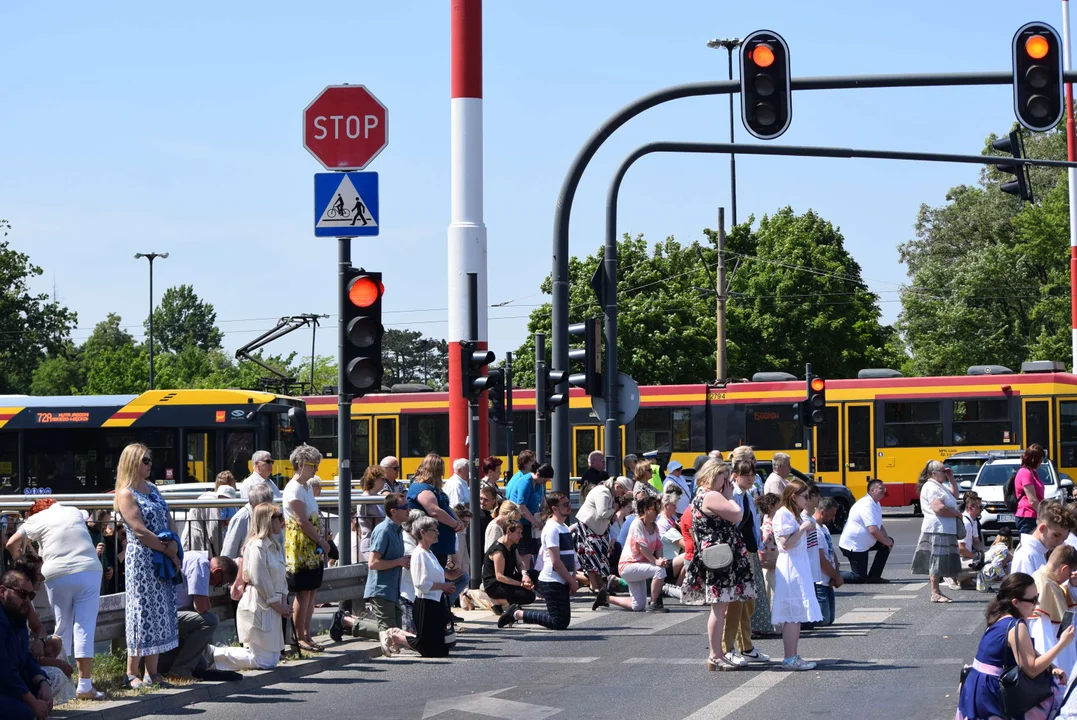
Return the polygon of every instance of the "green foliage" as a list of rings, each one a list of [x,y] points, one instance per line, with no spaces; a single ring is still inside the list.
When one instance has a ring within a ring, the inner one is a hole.
[[[998,185],[1013,178],[992,167],[983,171],[978,186],[957,186],[948,192],[944,206],[922,206],[915,227],[916,237],[898,248],[908,269],[909,283],[903,290],[899,328],[912,354],[911,371],[923,375],[963,374],[971,364],[1002,364],[1016,370],[1025,360],[1048,359],[1072,363],[1069,306],[1069,224],[1068,187],[1064,171],[1039,168],[1032,171],[1032,186],[1037,204],[1021,207],[1017,198],[1001,192]],[[1062,159],[1066,156],[1064,132],[1025,135],[1028,157]],[[985,154],[999,154],[989,148],[995,137],[985,140]]]
[[[728,376],[749,377],[756,372],[782,370],[802,376],[804,362],[812,362],[815,373],[830,377],[849,377],[865,366],[897,366],[905,360],[894,330],[881,325],[876,295],[868,292],[838,230],[811,211],[799,216],[787,207],[751,228],[754,219],[733,229],[726,240]],[[707,242],[682,245],[669,237],[649,251],[643,236],[624,237],[618,245],[618,367],[642,384],[700,383],[715,379],[716,311],[714,270],[718,261],[716,231],[705,230]],[[570,257],[570,323],[602,314],[588,282],[601,258],[601,251],[582,260]],[[552,348],[549,303],[531,312],[527,341],[518,349],[513,382],[522,388],[533,384],[534,332],[546,333],[548,352]],[[549,295],[553,286],[547,277],[540,289]]]
[[[41,268],[31,263],[28,255],[10,249],[8,241],[0,241],[0,394],[25,393],[30,390],[34,370],[47,354],[61,352],[65,340],[77,323],[77,315],[49,298],[48,294],[33,294],[28,287],[31,279],[42,275]],[[0,219],[0,230],[6,236],[9,225]]]
[[[216,313],[212,304],[199,299],[192,286],[186,284],[166,290],[153,314],[153,336],[158,347],[163,351],[177,353],[189,347],[194,347],[204,351],[219,349],[224,336],[216,326]],[[149,319],[143,324],[149,332]]]
[[[448,346],[445,340],[424,337],[420,331],[387,329],[382,337],[383,357],[385,372],[382,384],[388,386],[400,383],[424,383],[438,390],[447,387],[448,375]]]

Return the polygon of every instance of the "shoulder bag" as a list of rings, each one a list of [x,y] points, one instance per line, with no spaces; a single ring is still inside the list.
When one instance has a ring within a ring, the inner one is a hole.
[[[707,568],[711,570],[722,570],[730,566],[733,561],[732,549],[728,543],[717,543],[702,549],[695,531],[695,520],[693,516],[692,531],[693,540],[696,550],[696,555]]]
[[[1054,680],[1050,667],[1032,679],[1025,674],[1017,663],[1009,644],[1009,631],[1016,625],[1025,625],[1024,620],[1014,620],[1007,631],[1006,638],[1006,655],[1014,663],[1006,667],[999,679],[1000,697],[1004,710],[1009,717],[1024,717],[1027,712],[1052,695],[1054,687]]]

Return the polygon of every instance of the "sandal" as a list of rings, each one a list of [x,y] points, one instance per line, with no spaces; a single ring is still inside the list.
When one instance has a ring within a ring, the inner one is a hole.
[[[161,674],[155,674],[153,675],[147,675],[143,680],[143,685],[151,686],[156,688],[167,689],[174,688],[175,685],[162,679]]]
[[[141,688],[144,684],[143,680],[136,676],[130,675],[126,675],[125,678],[124,683],[128,688],[136,690]]]
[[[301,640],[298,644],[301,650],[308,652],[323,652],[325,648],[317,644],[312,641]]]
[[[936,594],[933,594],[930,601],[934,603],[948,604],[953,602],[951,599],[940,593]]]

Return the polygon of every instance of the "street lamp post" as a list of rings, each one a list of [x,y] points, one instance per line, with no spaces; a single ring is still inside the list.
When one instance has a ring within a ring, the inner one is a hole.
[[[724,38],[722,39],[713,39],[707,42],[708,47],[714,49],[726,49],[728,53],[728,80],[733,81],[733,63],[732,59],[733,51],[741,45],[741,38]],[[731,226],[735,226],[737,222],[736,181],[735,155],[730,154],[731,192]],[[729,135],[731,144],[735,142],[734,135],[734,103],[733,94],[729,93]]]
[[[154,390],[154,352],[153,329],[153,315],[154,311],[153,292],[153,263],[156,258],[167,259],[169,255],[167,252],[163,253],[152,252],[150,253],[136,253],[134,257],[138,259],[146,258],[149,262],[149,290],[150,308],[148,333],[149,339],[149,389]]]

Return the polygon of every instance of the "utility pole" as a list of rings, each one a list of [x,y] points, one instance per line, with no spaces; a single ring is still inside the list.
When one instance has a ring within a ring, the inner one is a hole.
[[[718,212],[718,235],[716,277],[716,379],[720,382],[725,380],[728,376],[727,369],[726,308],[726,285],[724,256],[726,240],[724,220],[724,207],[719,207]]]
[[[153,263],[156,258],[167,259],[170,255],[166,252],[162,253],[154,252],[148,253],[136,253],[134,257],[138,259],[146,258],[149,263],[149,291],[150,309],[148,333],[149,357],[149,389],[153,390],[155,385],[154,362],[154,348],[153,325],[154,304],[153,297]]]

